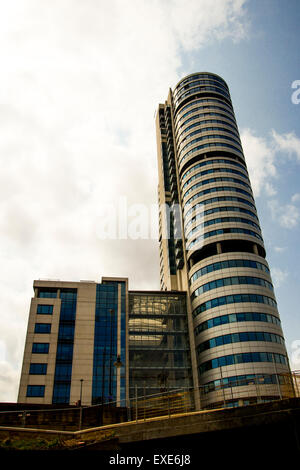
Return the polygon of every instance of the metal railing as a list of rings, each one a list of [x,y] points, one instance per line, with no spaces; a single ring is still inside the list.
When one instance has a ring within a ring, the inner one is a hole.
[[[120,402],[111,402],[89,406],[72,406],[56,409],[50,408],[38,409],[23,409],[0,412],[0,426],[23,427],[58,430],[68,430],[72,431],[129,421],[137,422],[158,417],[170,417],[175,415],[204,410],[243,406],[250,404],[290,398],[300,397],[300,371],[296,371],[290,374],[264,375],[256,376],[252,379],[245,379],[226,382],[226,378],[218,385],[201,386],[197,389],[182,389],[162,392],[157,394],[139,396],[135,387],[135,396],[130,398],[126,404],[124,400]]]

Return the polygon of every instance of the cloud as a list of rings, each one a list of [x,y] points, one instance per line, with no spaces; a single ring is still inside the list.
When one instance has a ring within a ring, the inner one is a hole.
[[[107,203],[118,204],[119,198],[126,195],[129,204],[140,203],[148,206],[157,200],[157,178],[155,133],[153,116],[159,102],[164,101],[170,87],[182,77],[182,54],[202,47],[209,42],[227,39],[238,41],[248,34],[244,0],[189,0],[188,7],[184,1],[113,0],[109,2],[94,0],[45,0],[12,0],[1,5],[0,28],[0,58],[3,71],[0,78],[0,152],[1,158],[0,195],[2,218],[0,224],[1,234],[0,255],[2,271],[0,282],[1,305],[0,334],[5,346],[5,361],[1,363],[0,400],[16,401],[18,375],[22,358],[26,326],[33,278],[60,278],[64,280],[92,279],[99,280],[102,275],[129,276],[131,289],[159,288],[159,267],[158,244],[156,240],[99,240],[96,227],[101,205]]]
[[[247,128],[242,130],[241,135],[241,139],[251,181],[254,194],[257,197],[261,195],[262,191],[265,191],[268,196],[272,196],[277,193],[272,182],[277,178],[278,174],[276,166],[275,153],[272,147],[272,143],[266,138],[257,136],[253,130]]]
[[[286,251],[287,249],[287,247],[274,246],[273,248],[275,252],[280,253],[282,253]]]
[[[288,158],[292,158],[296,157],[296,160],[300,162],[300,138],[293,132],[281,134],[272,129],[266,136],[262,137],[257,135],[253,129],[246,128],[241,131],[241,139],[248,168],[253,190],[255,197],[260,197],[263,193],[267,198],[277,195],[276,182],[279,176],[279,172],[278,168],[279,162],[286,162]],[[287,217],[293,219],[297,218],[297,210],[294,205],[286,206],[289,213]],[[300,195],[294,195],[292,200],[293,204]]]
[[[282,134],[277,133],[275,130],[272,130],[272,136],[275,146],[276,150],[283,152],[290,157],[296,156],[297,159],[300,163],[300,138],[296,136],[295,132],[293,132]]]
[[[281,269],[277,267],[272,267],[271,271],[272,273],[273,284],[275,288],[278,288],[282,286],[282,284],[284,284],[288,277],[288,272]]]
[[[294,194],[291,198],[291,202],[287,204],[283,204],[274,199],[269,201],[268,200],[268,205],[271,211],[272,218],[279,223],[279,225],[283,227],[288,229],[292,229],[296,227],[300,220],[300,208],[296,204],[300,199],[299,194]]]

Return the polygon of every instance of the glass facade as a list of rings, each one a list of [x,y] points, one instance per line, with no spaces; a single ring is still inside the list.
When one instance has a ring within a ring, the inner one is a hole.
[[[129,378],[130,396],[134,398],[136,391],[138,396],[159,393],[165,391],[192,387],[192,378],[186,307],[186,294],[181,293],[129,292]]]
[[[93,378],[92,393],[92,402],[93,404],[117,401],[117,363],[121,363],[120,370],[120,395],[121,405],[124,404],[126,396],[125,370],[126,358],[126,287],[125,282],[118,281],[106,282],[102,284],[98,284],[96,288],[96,299],[95,320],[94,343]],[[120,355],[118,358],[118,336],[120,341]],[[119,298],[119,284],[121,287],[121,295]],[[120,318],[118,322],[118,312],[120,312]],[[118,331],[118,323],[120,326],[120,331]]]
[[[64,403],[69,404],[70,398],[73,352],[76,311],[77,297],[77,289],[65,288],[67,289],[61,289],[60,293],[61,305],[59,327],[57,347],[55,372],[52,403]]]

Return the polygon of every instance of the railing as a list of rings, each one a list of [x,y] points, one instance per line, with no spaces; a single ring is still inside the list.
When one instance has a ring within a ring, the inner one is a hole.
[[[300,397],[300,371],[296,371],[291,374],[285,374],[256,376],[253,380],[248,379],[226,382],[226,379],[217,386],[201,386],[197,389],[191,389],[167,391],[154,395],[138,396],[136,388],[135,396],[130,398],[127,404],[123,402],[110,402],[102,405],[82,406],[70,406],[65,408],[55,409],[49,407],[42,409],[24,409],[0,412],[0,426],[4,426],[59,430],[68,430],[72,431],[129,421],[136,422],[163,416],[168,418],[178,414],[184,414],[196,411],[243,406],[250,404],[290,398]]]

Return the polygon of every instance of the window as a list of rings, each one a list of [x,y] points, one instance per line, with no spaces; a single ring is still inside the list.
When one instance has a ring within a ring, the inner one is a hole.
[[[277,305],[275,300],[271,298],[264,296],[253,294],[234,294],[236,295],[231,295],[219,297],[208,301],[204,303],[199,305],[193,312],[193,316],[194,318],[201,313],[209,309],[216,307],[220,305],[235,303],[245,302],[249,302],[262,303],[270,305],[276,308]]]
[[[41,314],[52,315],[53,313],[53,305],[45,305],[39,304],[37,307],[37,314]]]
[[[47,372],[47,364],[43,363],[31,363],[30,365],[29,374],[32,375],[45,375]]]
[[[36,323],[34,333],[39,333],[46,334],[51,332],[51,324],[49,323]]]
[[[49,343],[33,343],[32,346],[32,353],[43,354],[47,354],[49,351]]]
[[[233,354],[212,359],[203,363],[199,367],[199,374],[202,374],[207,371],[218,367],[225,366],[242,363],[253,362],[274,362],[281,363],[287,365],[287,361],[286,356],[277,353],[255,352],[250,352],[248,353]]]
[[[45,390],[45,386],[43,385],[28,385],[27,388],[27,392],[26,396],[29,397],[44,397]]]
[[[56,298],[57,296],[57,289],[55,288],[39,288],[38,291],[38,297],[41,298]]]

